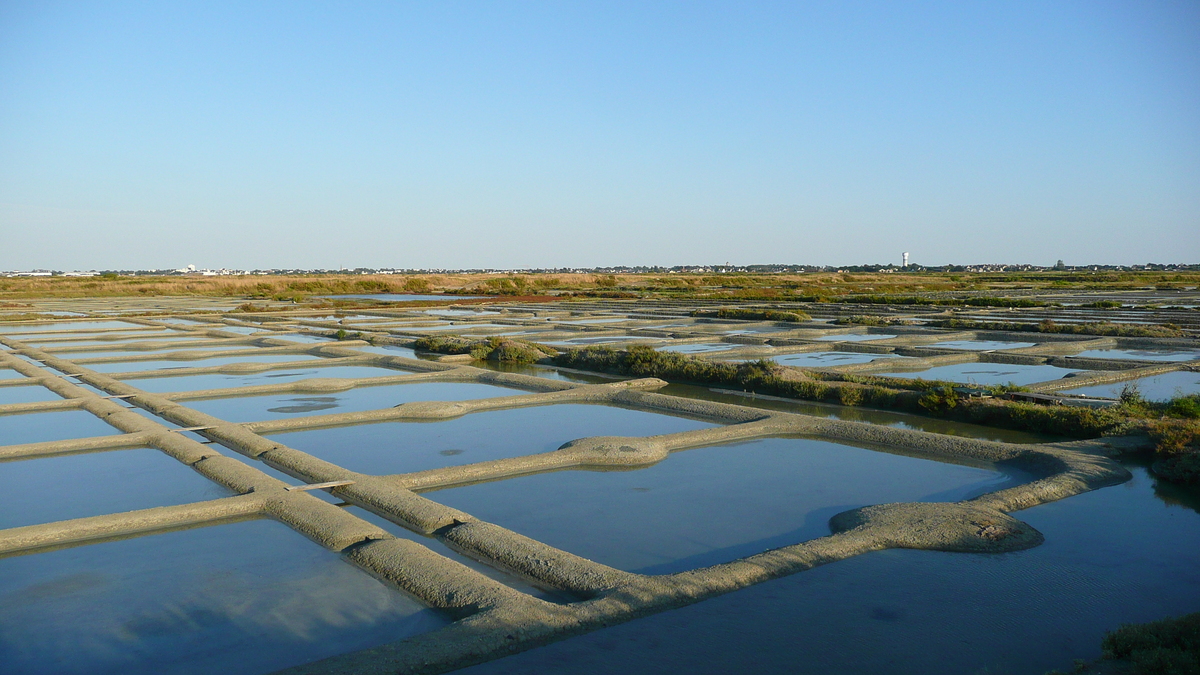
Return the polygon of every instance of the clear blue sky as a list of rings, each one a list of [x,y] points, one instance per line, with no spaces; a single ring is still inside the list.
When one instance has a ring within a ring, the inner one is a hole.
[[[1104,2],[518,2],[0,2],[0,269],[90,269],[197,265],[212,267],[511,267],[710,263],[898,263],[901,250],[923,264],[982,262],[1081,263],[1200,262],[1200,2]]]

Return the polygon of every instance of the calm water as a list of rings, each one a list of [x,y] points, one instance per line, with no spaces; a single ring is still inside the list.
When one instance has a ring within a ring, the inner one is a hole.
[[[1088,386],[1062,390],[1071,393],[1092,396],[1118,398],[1123,388],[1130,385],[1136,386],[1141,395],[1149,400],[1167,400],[1177,396],[1200,393],[1200,372],[1176,371],[1123,382]]]
[[[173,392],[274,384],[313,378],[359,378],[380,377],[405,374],[405,371],[364,366],[329,366],[319,368],[287,369],[251,374],[228,375],[218,374],[168,377],[130,380],[129,384],[149,392]]]
[[[1037,343],[1024,342],[1002,341],[972,340],[962,340],[958,341],[946,341],[924,346],[949,349],[976,350],[998,350],[1022,348],[1034,346]]]
[[[1012,383],[1020,385],[1059,379],[1077,370],[1046,365],[998,364],[990,363],[966,363],[933,367],[924,371],[889,373],[872,373],[883,376],[931,380],[943,380],[969,384],[1005,384]]]
[[[430,498],[551,545],[610,566],[645,573],[670,573],[718,563],[829,534],[828,519],[839,512],[871,504],[901,501],[955,501],[1016,483],[993,471],[877,452],[818,440],[793,438],[763,440],[677,452],[657,465],[633,471],[560,471],[428,493]]]
[[[0,387],[0,405],[52,401],[56,401],[62,398],[50,390],[40,385],[10,386]]]
[[[108,435],[121,433],[116,429],[89,412],[80,410],[69,410],[56,412],[4,415],[0,416],[0,445],[11,445]]]
[[[0,380],[9,379],[23,379],[25,376],[18,372],[14,370],[8,368],[0,367]]]
[[[692,343],[684,344],[668,345],[656,348],[662,351],[684,353],[704,353],[711,352],[724,351],[743,345],[738,345],[727,343]]]
[[[197,675],[215,673],[255,675],[337,654],[369,647],[439,628],[447,622],[428,608],[389,588],[281,524],[265,520],[214,526],[0,560],[0,661],[10,675]]]
[[[390,408],[403,403],[415,401],[456,401],[526,394],[526,391],[476,383],[416,383],[358,388],[332,394],[294,394],[192,401],[184,403],[189,407],[226,420],[236,422],[260,421],[307,415],[353,412]]]
[[[15,461],[0,463],[0,485],[6,486],[0,492],[0,529],[227,497],[232,493],[158,450],[141,448]]]
[[[866,363],[879,359],[901,358],[894,354],[880,354],[831,351],[833,352],[816,352],[771,356],[770,360],[787,366],[806,367],[833,366]]]
[[[219,357],[191,360],[168,360],[136,361],[105,363],[81,364],[85,367],[98,372],[109,373],[130,372],[159,369],[211,367],[239,363],[279,363],[321,359],[321,357],[305,354],[266,354],[259,356]]]
[[[600,675],[638,673],[777,673],[867,675],[894,673],[905,675],[1038,675],[1054,668],[1069,672],[1074,658],[1098,658],[1103,633],[1128,622],[1143,622],[1198,610],[1200,599],[1200,496],[1168,486],[1157,486],[1144,470],[1134,466],[1133,481],[1014,514],[1044,533],[1047,543],[1032,550],[998,555],[892,550],[870,553],[755,586],[680,609],[665,612],[457,672],[467,675],[586,672]]]
[[[117,328],[138,328],[143,326],[122,321],[72,321],[68,322],[12,325],[5,325],[0,328],[0,334],[21,333],[39,333],[68,330],[78,330],[82,331]]]
[[[1162,361],[1187,361],[1200,359],[1200,351],[1192,350],[1138,350],[1105,349],[1101,350],[1086,350],[1074,356],[1107,359],[1128,359]]]
[[[848,341],[852,342],[888,339],[897,337],[897,335],[861,334],[842,334],[838,335],[831,335],[815,338],[817,341]]]
[[[470,414],[456,419],[434,423],[386,423],[295,432],[269,436],[279,442],[355,471],[374,474],[405,473],[551,451],[574,439],[600,435],[639,436],[657,435],[714,426],[710,423],[608,406],[571,404],[544,406]]]

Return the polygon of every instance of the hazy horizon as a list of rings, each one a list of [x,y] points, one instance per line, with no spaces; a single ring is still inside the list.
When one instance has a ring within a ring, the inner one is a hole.
[[[0,14],[0,269],[134,269],[157,264],[219,268],[526,268],[722,264],[897,264],[903,250],[919,265],[1200,263],[1200,3],[1166,2],[858,3],[369,4],[4,2]]]

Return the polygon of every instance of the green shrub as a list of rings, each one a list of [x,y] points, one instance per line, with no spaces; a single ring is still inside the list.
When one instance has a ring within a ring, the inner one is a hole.
[[[787,322],[801,322],[811,320],[811,316],[801,311],[796,310],[792,311],[743,309],[735,308],[724,308],[717,310],[698,310],[691,312],[691,316],[727,319],[757,320]]]
[[[470,338],[452,335],[422,337],[413,344],[418,349],[438,353],[455,355],[460,354],[470,354],[474,359],[508,363],[533,363],[544,357],[556,355],[557,351],[547,346],[525,341],[498,337],[484,339]]]
[[[1101,644],[1106,658],[1127,659],[1132,663],[1134,672],[1138,675],[1194,675],[1200,672],[1200,612],[1179,617],[1138,625],[1127,625],[1106,634]]]

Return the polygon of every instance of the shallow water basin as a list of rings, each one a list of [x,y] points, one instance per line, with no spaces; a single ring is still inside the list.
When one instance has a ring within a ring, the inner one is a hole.
[[[1132,349],[1103,349],[1099,350],[1086,350],[1073,356],[1103,359],[1122,359],[1177,362],[1200,359],[1200,351],[1192,350],[1172,350],[1168,349],[1160,350]]]
[[[138,328],[143,326],[122,321],[73,321],[67,322],[14,325],[5,325],[0,328],[0,334],[21,333],[41,333],[68,330],[78,330],[82,331],[117,328]]]
[[[60,675],[107,673],[136,675],[229,673],[258,674],[400,639],[441,627],[448,622],[431,610],[383,584],[280,523],[259,520],[161,534],[0,560],[0,657],[9,673]]]
[[[54,401],[61,400],[61,397],[50,390],[38,384],[0,387],[0,405]]]
[[[955,341],[945,341],[923,346],[948,349],[955,349],[979,351],[986,350],[1001,350],[1031,347],[1037,343],[1010,341],[970,340],[957,340]]]
[[[129,380],[130,384],[149,392],[175,392],[287,383],[302,379],[319,378],[364,378],[403,375],[406,371],[365,366],[329,366],[330,367],[272,370],[252,374],[227,374],[187,375],[172,377],[161,377]]]
[[[723,351],[744,345],[738,345],[727,343],[692,343],[688,344],[668,345],[656,348],[660,351],[664,351],[682,353],[703,353]]]
[[[0,415],[0,445],[11,445],[82,438],[115,434],[121,432],[90,413],[81,409],[55,412],[6,415]]]
[[[562,471],[444,490],[425,494],[436,501],[578,555],[628,571],[662,574],[720,563],[829,534],[828,518],[845,510],[871,504],[905,501],[956,501],[1015,484],[1013,478],[995,471],[879,452],[813,439],[775,438],[675,452],[658,465],[634,471]]]
[[[815,338],[815,340],[822,341],[845,341],[852,342],[867,341],[889,339],[898,337],[897,335],[869,334],[842,334],[838,335],[829,335]]]
[[[881,376],[933,380],[942,380],[970,384],[996,385],[1013,383],[1019,385],[1060,379],[1077,370],[1045,365],[1004,364],[984,363],[962,363],[935,367],[918,372],[872,373]]]
[[[0,463],[0,484],[7,486],[0,493],[0,529],[228,497],[233,493],[157,450],[148,447],[64,456],[56,456]]]
[[[306,415],[342,413],[390,408],[403,403],[418,401],[457,401],[527,394],[527,391],[483,384],[430,382],[357,388],[332,394],[296,394],[203,400],[186,402],[187,406],[228,421],[239,422],[261,421]]]
[[[1122,390],[1128,386],[1135,386],[1140,394],[1148,400],[1159,401],[1167,400],[1181,395],[1200,394],[1200,373],[1187,371],[1176,371],[1120,382],[1088,386],[1060,390],[1066,393],[1079,394],[1096,397],[1119,398]]]
[[[879,359],[902,358],[894,354],[885,354],[829,351],[831,352],[812,352],[771,356],[769,359],[782,365],[800,367],[817,367],[834,366],[867,363]]]
[[[630,673],[785,673],[801,675],[902,673],[906,675],[1023,674],[1070,671],[1073,659],[1099,659],[1103,634],[1127,623],[1151,621],[1196,611],[1200,598],[1200,502],[1195,493],[1155,481],[1135,465],[1133,481],[1015,513],[1045,535],[1047,542],[1031,550],[995,555],[890,549],[864,554],[659,614],[635,620],[463,670],[459,675],[512,675],[549,672],[578,672],[593,675],[626,675]]]
[[[98,372],[109,373],[131,372],[161,369],[213,367],[238,363],[283,363],[297,361],[310,361],[324,358],[307,354],[264,354],[260,356],[219,357],[191,360],[156,360],[117,362],[89,364],[80,364],[84,367]]]
[[[569,441],[589,436],[650,436],[715,426],[711,423],[628,409],[598,405],[564,404],[475,413],[451,420],[433,423],[412,423],[396,422],[304,431],[271,435],[271,439],[355,471],[376,474],[407,473],[552,451]]]

